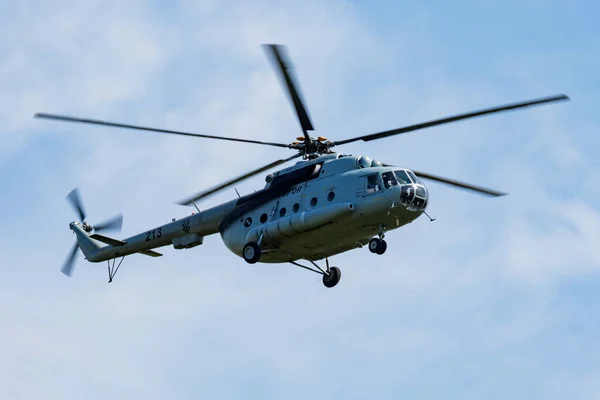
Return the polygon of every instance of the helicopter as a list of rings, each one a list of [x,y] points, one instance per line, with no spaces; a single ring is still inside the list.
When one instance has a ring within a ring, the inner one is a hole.
[[[122,240],[102,235],[101,231],[121,228],[123,216],[119,215],[96,225],[88,224],[78,188],[73,189],[66,198],[80,217],[69,224],[77,239],[60,270],[71,277],[79,248],[88,261],[94,263],[107,261],[109,279],[111,283],[126,256],[136,253],[153,257],[163,256],[154,249],[171,245],[176,249],[189,249],[203,244],[205,236],[219,234],[229,250],[249,263],[289,263],[322,275],[324,287],[332,288],[340,282],[341,270],[329,264],[329,257],[365,246],[375,255],[383,255],[387,250],[386,232],[405,226],[425,214],[429,200],[429,192],[422,179],[436,182],[488,196],[497,197],[507,193],[385,163],[363,155],[355,156],[334,152],[332,148],[358,141],[368,142],[444,124],[486,115],[570,99],[563,94],[514,103],[456,115],[390,130],[346,139],[332,141],[322,136],[308,135],[315,130],[300,92],[290,59],[284,46],[266,43],[263,47],[295,111],[303,134],[291,143],[280,143],[169,130],[47,113],[37,113],[33,117],[54,120],[245,143],[290,149],[295,153],[288,158],[280,159],[179,201],[183,205],[194,206],[197,212]],[[267,174],[265,188],[201,211],[197,206],[198,202],[235,184],[294,160],[296,164]],[[325,265],[316,263],[325,259]]]

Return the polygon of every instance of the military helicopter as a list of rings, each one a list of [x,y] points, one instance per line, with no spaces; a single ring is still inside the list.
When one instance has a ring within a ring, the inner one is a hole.
[[[309,135],[314,129],[301,96],[289,57],[282,45],[263,45],[267,55],[284,86],[298,118],[303,134],[289,144],[184,132],[38,112],[34,117],[47,119],[246,143],[290,149],[295,152],[291,157],[280,159],[209,189],[195,194],[178,203],[184,205],[193,205],[198,212],[122,240],[100,235],[101,230],[118,229],[122,226],[122,214],[97,225],[89,225],[77,187],[67,197],[80,219],[69,224],[77,239],[60,271],[71,277],[78,249],[93,263],[107,261],[110,283],[126,256],[136,253],[154,257],[162,256],[153,249],[171,245],[176,249],[189,249],[202,244],[205,236],[219,233],[226,247],[249,263],[289,263],[322,275],[322,283],[329,288],[336,286],[341,277],[340,269],[329,264],[329,258],[337,254],[365,246],[376,255],[383,255],[387,248],[385,233],[412,222],[426,212],[430,193],[421,179],[430,180],[489,196],[502,196],[506,193],[377,161],[365,156],[353,156],[334,152],[332,148],[358,141],[373,141],[444,124],[490,114],[570,99],[563,94],[475,111],[381,132],[335,141]],[[249,178],[296,159],[295,165],[267,174],[265,188],[202,211],[197,207],[197,202]],[[324,259],[325,265],[316,263]]]

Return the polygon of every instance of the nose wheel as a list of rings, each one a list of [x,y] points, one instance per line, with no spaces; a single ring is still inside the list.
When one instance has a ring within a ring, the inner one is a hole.
[[[261,249],[259,244],[255,242],[249,242],[244,246],[242,254],[244,259],[247,263],[252,264],[258,262],[261,256]]]
[[[369,242],[369,250],[373,253],[380,255],[384,254],[387,249],[387,244],[385,240],[378,238],[372,238]]]

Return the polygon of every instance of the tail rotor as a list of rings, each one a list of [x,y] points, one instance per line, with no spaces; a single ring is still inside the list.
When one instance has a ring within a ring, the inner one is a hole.
[[[108,230],[115,230],[120,231],[122,228],[123,218],[123,214],[119,214],[100,223],[96,224],[91,227],[94,232],[98,232]]]
[[[109,230],[114,230],[121,231],[123,220],[122,214],[118,214],[100,223],[93,225],[88,224],[86,221],[86,214],[80,197],[78,188],[74,188],[66,197],[66,199],[75,211],[79,218],[79,224],[87,233],[104,231]],[[77,256],[77,251],[80,247],[76,241],[62,267],[61,272],[67,276],[71,277]]]
[[[73,269],[76,259],[77,255],[77,251],[79,247],[76,241],[75,243],[71,250],[68,257],[65,261],[61,269],[62,273],[69,277],[72,275]]]

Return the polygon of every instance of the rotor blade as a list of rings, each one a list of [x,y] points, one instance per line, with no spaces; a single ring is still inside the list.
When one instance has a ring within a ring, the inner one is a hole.
[[[75,260],[77,253],[78,247],[78,243],[76,242],[72,248],[70,252],[61,269],[61,272],[67,276],[71,277],[73,269]]]
[[[146,127],[98,120],[66,116],[53,114],[41,113],[36,113],[33,117],[55,120],[100,125],[123,128],[147,131],[171,134],[196,137],[231,141],[264,145],[287,148],[288,144],[261,141],[237,138],[226,137],[210,135],[192,133]]]
[[[263,47],[274,68],[279,73],[280,77],[285,83],[289,97],[293,104],[305,138],[305,143],[310,143],[310,138],[307,131],[313,131],[314,129],[300,95],[299,86],[297,83],[292,71],[293,65],[286,53],[284,46],[273,44],[265,44]]]
[[[486,195],[495,197],[507,195],[508,193],[501,192],[491,189],[462,182],[446,178],[441,177],[426,173],[412,170],[414,174],[422,178],[432,180],[437,182],[464,189],[476,192],[480,194]]]
[[[86,217],[82,202],[79,193],[78,188],[74,188],[66,197],[67,201],[70,203],[77,213],[79,217],[79,221],[82,222],[84,221]]]
[[[360,140],[369,141],[409,132],[435,126],[457,121],[485,115],[537,105],[558,101],[569,100],[568,96],[562,94],[553,96],[516,103],[481,110],[457,115],[422,123],[387,131],[366,135],[344,140],[334,142],[333,145],[340,145]]]
[[[277,160],[269,164],[252,171],[228,181],[221,184],[208,190],[197,193],[196,194],[178,202],[178,204],[183,205],[189,205],[196,201],[204,198],[228,187],[262,172],[279,165],[287,162],[295,158],[302,156],[302,152],[291,157],[284,159]]]
[[[93,227],[94,232],[99,232],[103,230],[121,230],[123,221],[123,214],[119,214],[115,216],[98,224],[95,224]]]

